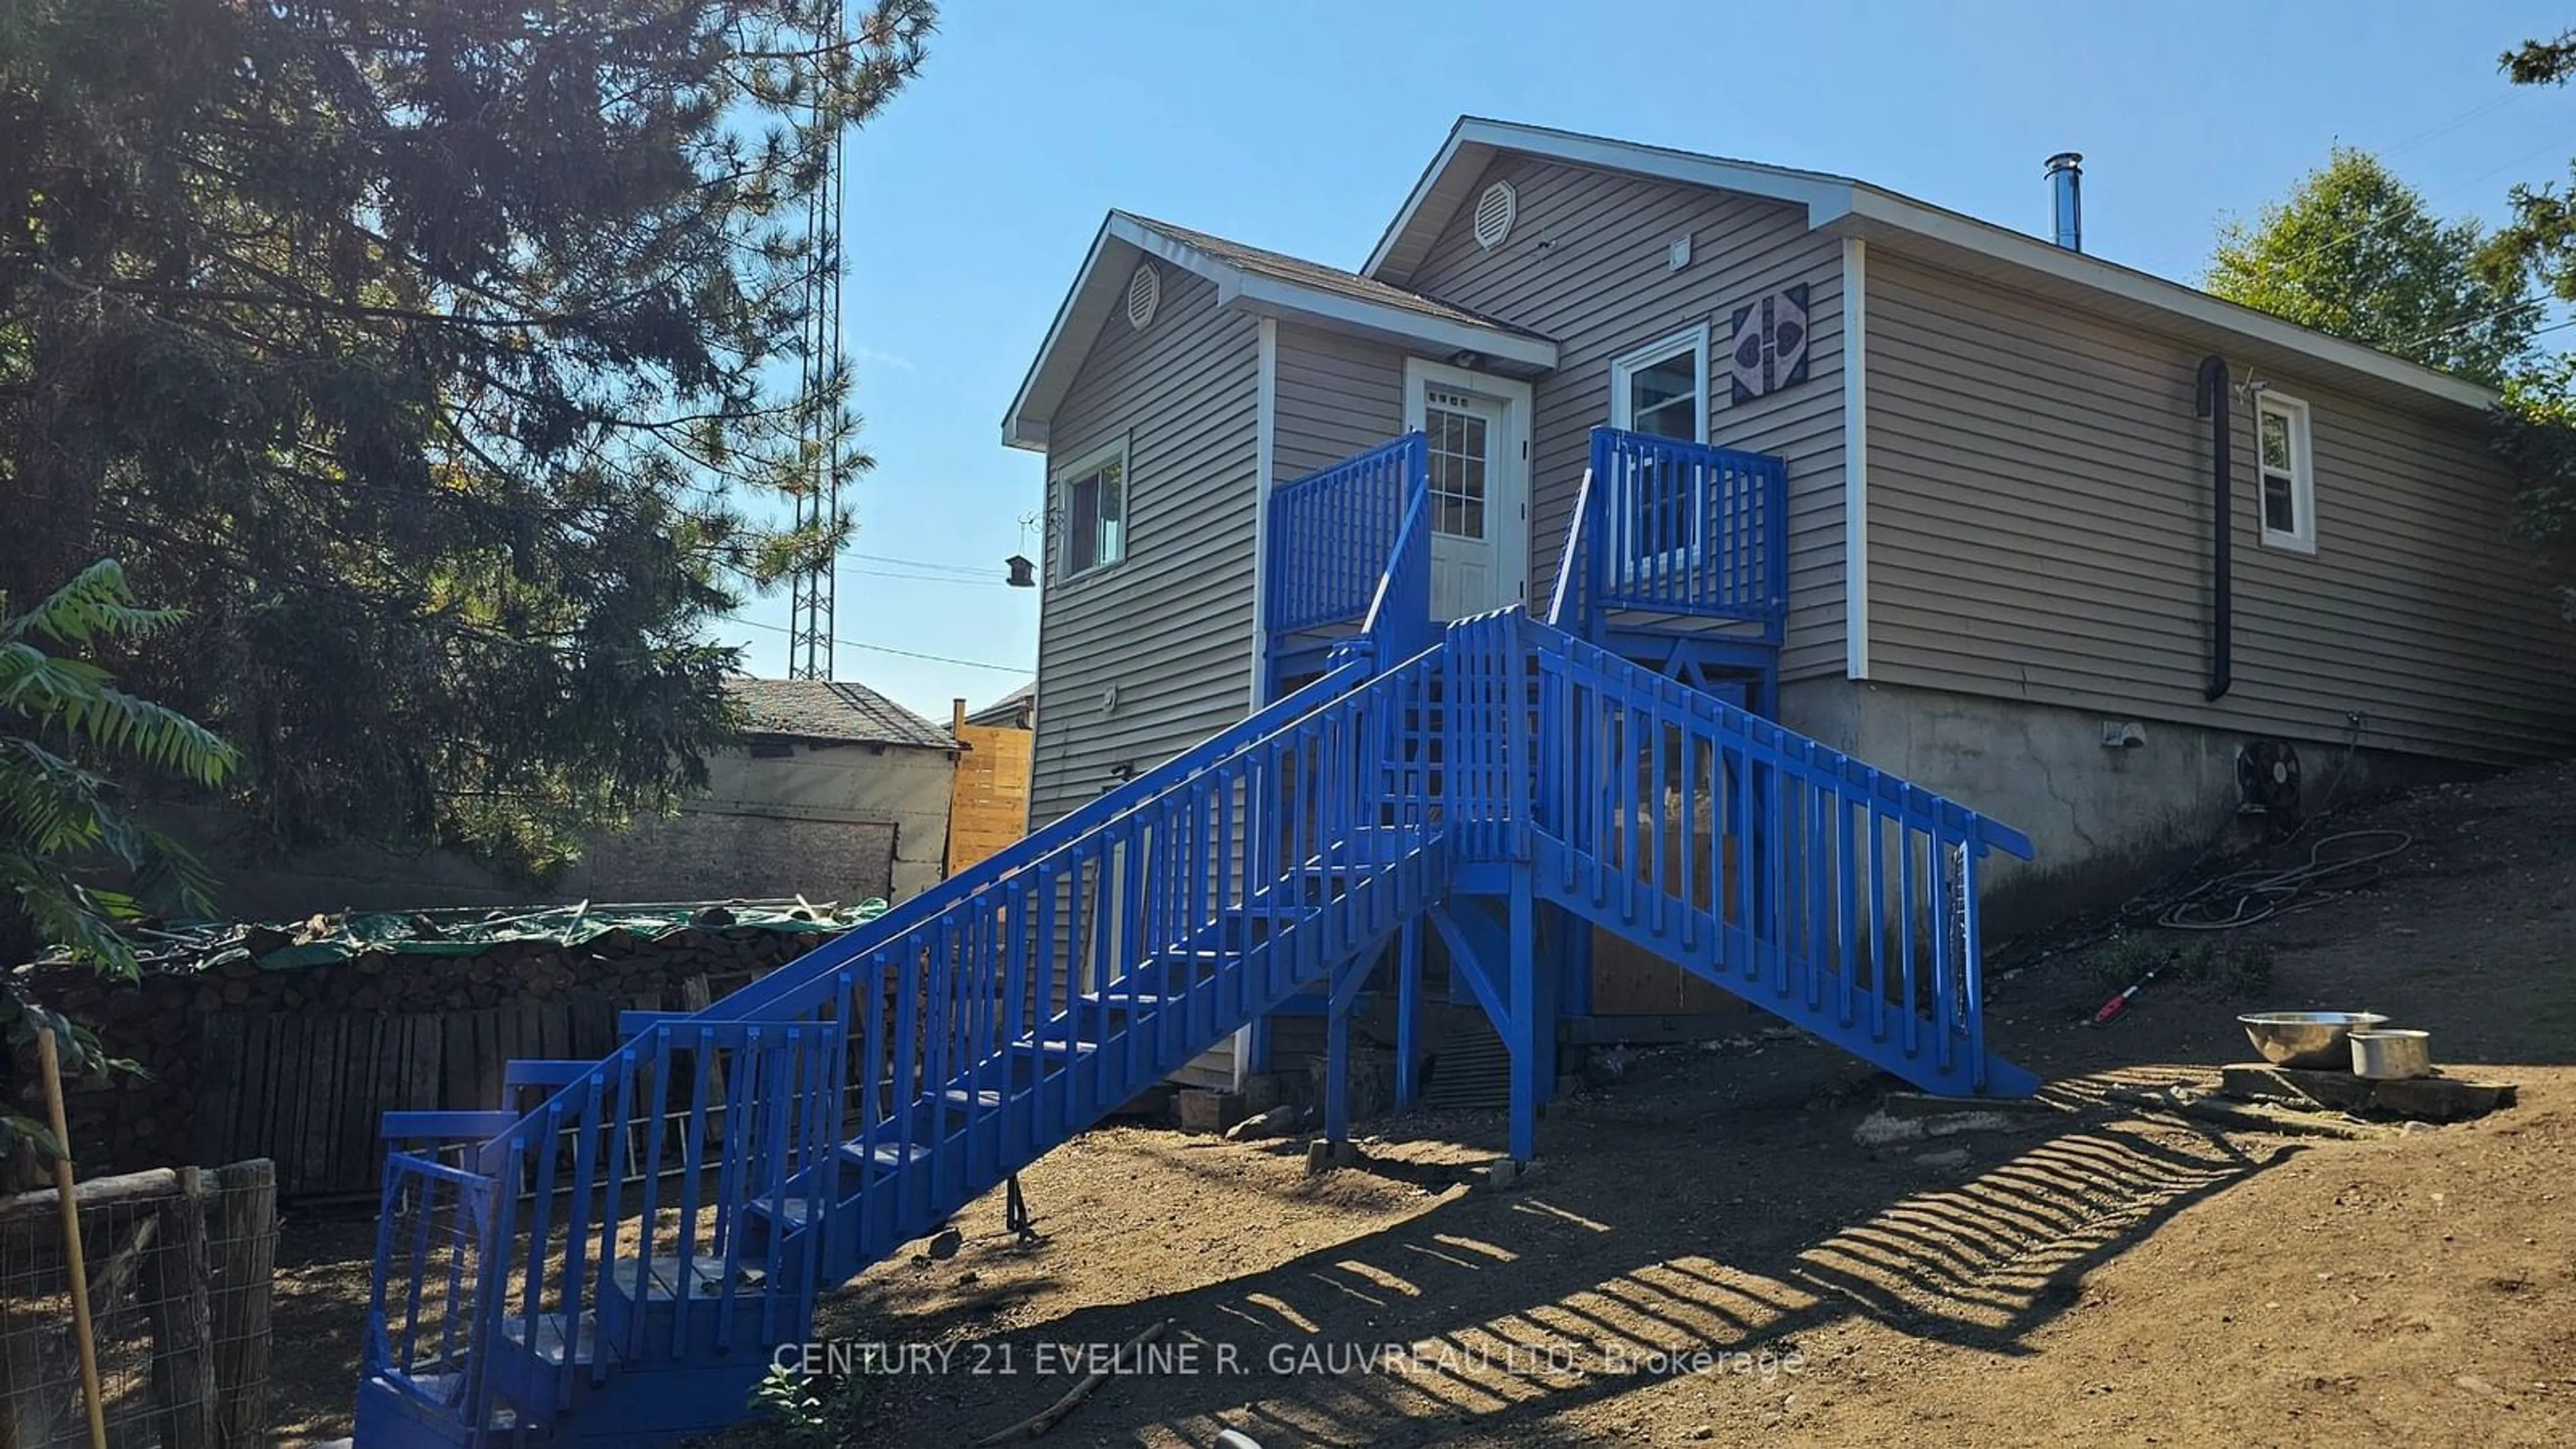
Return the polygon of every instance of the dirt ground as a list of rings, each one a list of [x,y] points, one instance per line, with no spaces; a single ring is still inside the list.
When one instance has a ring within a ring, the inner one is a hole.
[[[1044,1241],[1024,1247],[1004,1232],[999,1194],[968,1209],[956,1258],[889,1261],[825,1303],[822,1333],[896,1347],[895,1372],[866,1378],[841,1417],[850,1443],[963,1445],[1046,1407],[1102,1354],[1160,1320],[1169,1328],[1142,1371],[1115,1376],[1041,1443],[1204,1446],[1229,1426],[1266,1445],[1509,1445],[1742,1441],[2045,1444],[2576,1444],[2576,770],[2556,769],[2419,793],[2309,829],[2396,828],[2414,838],[2373,885],[2314,898],[2237,936],[2273,947],[2277,977],[2255,1002],[2161,981],[2106,1030],[2071,1025],[2103,999],[2082,945],[2029,946],[1992,993],[1996,1048],[2043,1073],[2062,1111],[2022,1129],[1871,1148],[1854,1139],[1884,1083],[1829,1047],[1753,1036],[1641,1054],[1621,1079],[1557,1103],[1541,1126],[1537,1172],[1510,1193],[1471,1190],[1457,1169],[1495,1154],[1502,1124],[1488,1113],[1368,1123],[1370,1164],[1307,1177],[1302,1144],[1240,1145],[1133,1127],[1088,1133],[1023,1175]],[[2248,1053],[2232,1014],[2256,1006],[2362,1008],[2432,1030],[2435,1055],[2457,1074],[2519,1083],[2521,1104],[2485,1120],[2380,1143],[2298,1140],[2151,1120],[2098,1098],[2104,1085],[2199,1080]],[[307,1219],[281,1249],[279,1433],[285,1443],[345,1432],[372,1222]],[[742,1449],[777,1437],[750,1427],[726,1441]]]

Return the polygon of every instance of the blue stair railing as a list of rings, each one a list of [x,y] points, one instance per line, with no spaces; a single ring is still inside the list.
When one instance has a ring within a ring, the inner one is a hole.
[[[1528,624],[1528,653],[1537,696],[1532,825],[1539,890],[1549,899],[1924,1087],[1957,1094],[2027,1095],[2036,1079],[1986,1053],[1977,907],[1982,862],[1996,848],[2027,860],[2033,847],[2022,833],[1731,705],[1544,625]]]
[[[361,1425],[440,1424],[449,1443],[547,1423],[587,1400],[614,1419],[621,1378],[652,1377],[655,1430],[712,1427],[735,1418],[768,1347],[806,1332],[817,1286],[844,1280],[1259,1015],[1363,958],[1440,891],[1444,857],[1430,725],[1443,656],[1435,649],[1369,678],[1349,667],[1081,813],[1080,830],[1049,829],[700,1014],[630,1013],[628,1043],[525,1114],[393,1114]]]
[[[1272,616],[1361,626],[1332,650],[1313,684],[703,1011],[626,1013],[621,1047],[597,1063],[513,1062],[500,1111],[392,1113],[358,1420],[361,1444],[662,1443],[737,1419],[772,1347],[810,1334],[816,1295],[893,1251],[1235,1031],[1311,991],[1328,1003],[1328,1057],[1343,1060],[1351,1001],[1398,938],[1408,983],[1426,922],[1513,1047],[1512,1154],[1527,1157],[1556,1011],[1531,952],[1540,905],[1612,931],[1932,1091],[2013,1094],[2033,1083],[1984,1049],[1976,891],[1988,851],[2030,852],[2019,834],[1513,609],[1433,628],[1421,440],[1417,434],[1334,471],[1291,505],[1360,530],[1385,561],[1364,593],[1337,579]],[[1757,468],[1604,430],[1579,515],[1592,603],[1777,626],[1778,502],[1725,500],[1778,483]],[[1770,541],[1739,550],[1684,525],[1661,498],[1756,523]],[[1647,569],[1600,572],[1625,517],[1664,549]],[[1327,1092],[1327,1133],[1344,1130],[1346,1097],[1336,1075]]]

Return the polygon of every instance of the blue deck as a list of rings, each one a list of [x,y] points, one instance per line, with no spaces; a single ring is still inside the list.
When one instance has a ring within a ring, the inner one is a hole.
[[[2026,1094],[2035,1083],[1985,1050],[1977,882],[1989,852],[2030,853],[2020,834],[1788,731],[1716,691],[1765,700],[1783,623],[1785,477],[1776,461],[1603,431],[1547,619],[1517,608],[1441,624],[1431,620],[1422,440],[1416,434],[1278,491],[1269,623],[1318,675],[1246,720],[700,1013],[630,1013],[620,1049],[596,1063],[520,1063],[494,1112],[392,1114],[358,1424],[359,1444],[668,1444],[738,1419],[775,1346],[806,1338],[817,1294],[889,1255],[1226,1036],[1302,999],[1321,1001],[1327,1041],[1326,1134],[1346,1138],[1350,1009],[1375,973],[1393,975],[1400,1035],[1416,1031],[1424,940],[1434,937],[1511,1052],[1509,1152],[1529,1158],[1566,996],[1535,944],[1542,911],[1625,938],[1930,1091]]]

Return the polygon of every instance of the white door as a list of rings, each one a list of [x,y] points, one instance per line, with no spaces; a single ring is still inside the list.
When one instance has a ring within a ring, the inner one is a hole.
[[[1478,390],[1471,375],[1454,379],[1420,377],[1416,382],[1412,423],[1425,431],[1427,441],[1431,554],[1431,610],[1436,619],[1453,619],[1502,607],[1521,600],[1526,566],[1526,470],[1513,399]]]

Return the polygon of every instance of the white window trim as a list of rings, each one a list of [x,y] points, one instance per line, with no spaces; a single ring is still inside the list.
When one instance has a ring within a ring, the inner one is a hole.
[[[1625,354],[1611,363],[1611,422],[1614,427],[1630,430],[1633,426],[1633,408],[1629,384],[1634,374],[1687,348],[1693,353],[1698,405],[1695,414],[1694,441],[1705,445],[1709,440],[1710,407],[1709,378],[1710,328],[1704,323],[1663,338]]]
[[[2314,555],[2317,546],[2312,425],[2310,407],[2304,400],[2266,390],[2258,393],[2255,404],[2254,460],[2257,481],[2256,500],[2261,542],[2264,547]],[[2264,487],[2269,471],[2262,453],[2262,424],[2266,413],[2277,413],[2288,420],[2291,451],[2289,480],[2297,527],[2289,531],[2273,528],[2264,507]]]
[[[1124,434],[1082,455],[1052,474],[1050,485],[1051,508],[1060,525],[1057,535],[1056,580],[1065,583],[1093,579],[1121,568],[1133,552],[1134,497],[1129,435]],[[1072,523],[1070,485],[1112,462],[1118,463],[1121,481],[1119,552],[1118,558],[1077,571],[1071,567],[1070,530]]]
[[[1686,349],[1693,355],[1697,404],[1694,410],[1694,443],[1708,445],[1711,411],[1709,360],[1711,329],[1705,322],[1638,348],[1614,360],[1611,366],[1611,424],[1618,429],[1633,430],[1634,416],[1631,381],[1635,374]],[[1693,567],[1699,562],[1704,542],[1694,527],[1689,545],[1652,554],[1629,554],[1613,561],[1623,581],[1663,567]]]

